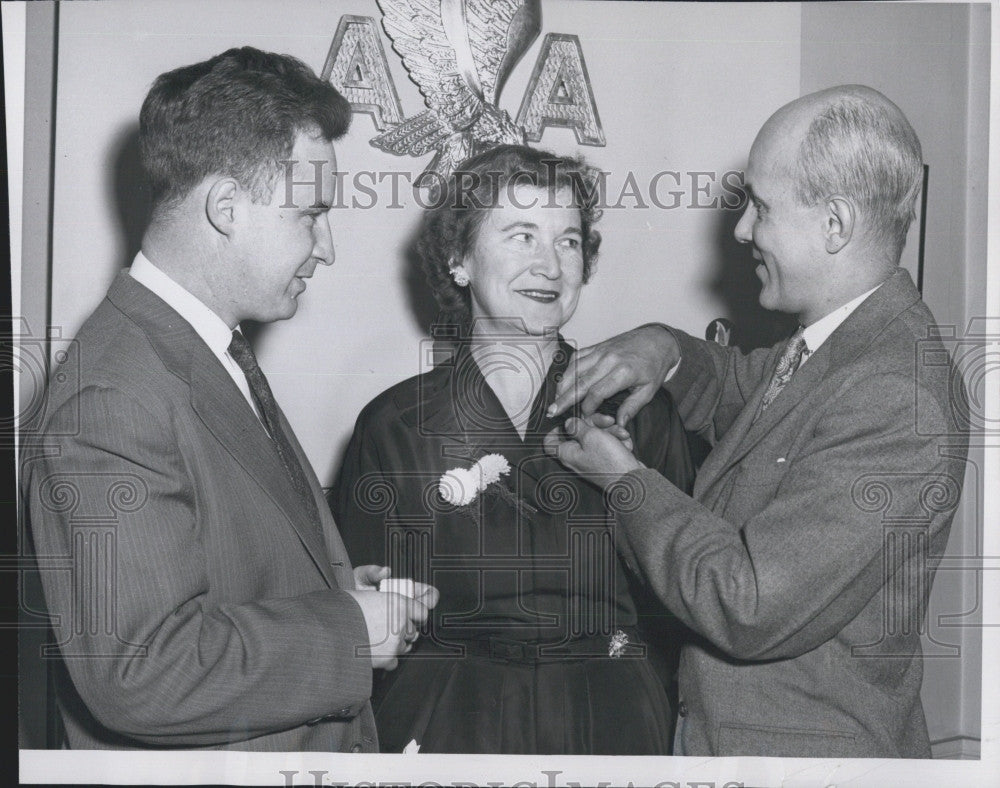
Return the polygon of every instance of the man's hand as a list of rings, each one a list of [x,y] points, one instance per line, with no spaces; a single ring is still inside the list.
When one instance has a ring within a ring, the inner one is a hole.
[[[584,416],[590,416],[605,399],[621,391],[631,391],[617,412],[617,423],[623,427],[634,414],[650,401],[670,370],[680,360],[680,351],[674,336],[662,326],[646,325],[635,329],[578,352],[557,387],[557,396],[546,415],[554,417],[582,399],[581,409]]]
[[[544,440],[545,451],[555,457],[566,466],[604,489],[624,473],[645,467],[631,452],[620,436],[624,430],[620,425],[612,424],[605,428],[594,425],[591,420],[571,418],[564,425],[565,437],[560,435],[558,430],[552,430]]]
[[[618,439],[630,453],[634,451],[634,445],[632,437],[628,431],[624,426],[617,423],[615,417],[600,413],[595,413],[586,419],[586,422],[607,432]]]
[[[351,590],[347,591],[357,602],[363,614],[368,632],[369,644],[358,644],[367,646],[374,667],[392,671],[398,664],[398,656],[410,651],[419,634],[419,626],[428,619],[430,609],[436,605],[440,594],[434,587],[425,584],[414,583],[418,599],[412,599],[399,594],[365,590]]]
[[[440,593],[437,588],[429,584],[413,581],[414,592],[412,598],[419,602],[425,607],[432,610],[437,604],[440,598]]]
[[[355,589],[363,591],[377,591],[380,581],[390,577],[391,571],[389,566],[368,565],[354,567],[353,572],[355,580]]]

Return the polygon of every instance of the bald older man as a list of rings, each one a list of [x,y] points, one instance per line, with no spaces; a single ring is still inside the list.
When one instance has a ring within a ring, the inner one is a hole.
[[[734,234],[753,251],[763,307],[796,315],[801,325],[789,341],[747,353],[697,339],[671,327],[645,326],[580,352],[578,366],[562,383],[554,413],[581,399],[586,414],[614,391],[632,390],[617,418],[622,425],[666,379],[687,427],[712,444],[691,498],[636,460],[615,436],[619,428],[577,419],[549,438],[548,447],[566,465],[600,483],[627,485],[643,497],[619,516],[617,547],[663,602],[697,634],[681,657],[677,754],[824,757],[930,757],[930,746],[920,696],[922,668],[920,636],[933,573],[928,558],[943,552],[961,487],[965,449],[954,419],[951,397],[962,392],[944,348],[934,337],[934,319],[899,261],[922,177],[920,141],[900,110],[880,93],[862,86],[842,86],[803,97],[781,108],[768,120],[753,143],[746,172],[747,206]]]

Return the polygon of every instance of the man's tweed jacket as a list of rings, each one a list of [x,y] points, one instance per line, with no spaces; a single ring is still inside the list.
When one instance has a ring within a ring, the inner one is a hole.
[[[620,549],[672,611],[701,636],[683,649],[680,670],[680,720],[684,754],[825,757],[930,757],[928,737],[920,696],[922,663],[919,635],[932,578],[933,557],[943,552],[961,488],[968,442],[954,421],[963,390],[942,344],[933,337],[934,320],[905,271],[900,268],[814,352],[757,422],[752,421],[783,346],[743,353],[676,332],[683,359],[669,384],[687,429],[699,432],[714,445],[697,478],[692,500],[649,469],[626,475],[623,481],[642,486],[643,502],[621,515]]]

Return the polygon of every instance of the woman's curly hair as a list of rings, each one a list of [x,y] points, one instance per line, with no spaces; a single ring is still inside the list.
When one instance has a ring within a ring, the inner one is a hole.
[[[501,145],[467,159],[446,179],[441,179],[433,191],[415,247],[428,282],[441,310],[444,322],[466,326],[471,322],[470,288],[456,286],[449,270],[474,247],[478,231],[490,210],[497,205],[502,190],[519,186],[529,186],[547,190],[551,195],[568,188],[581,217],[583,282],[588,282],[600,246],[601,236],[593,227],[600,217],[599,170],[588,165],[580,157],[564,157],[522,145]]]

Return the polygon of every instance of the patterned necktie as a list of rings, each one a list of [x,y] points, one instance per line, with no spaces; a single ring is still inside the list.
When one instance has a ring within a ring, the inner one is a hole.
[[[234,330],[228,350],[244,373],[254,400],[263,416],[264,422],[293,486],[305,505],[310,518],[317,530],[321,531],[319,515],[316,502],[302,467],[280,423],[276,401],[265,377],[248,342],[241,332]]]
[[[806,344],[803,334],[803,329],[801,325],[792,336],[782,354],[763,398],[756,419],[760,416],[786,386],[799,366],[806,350]]]

